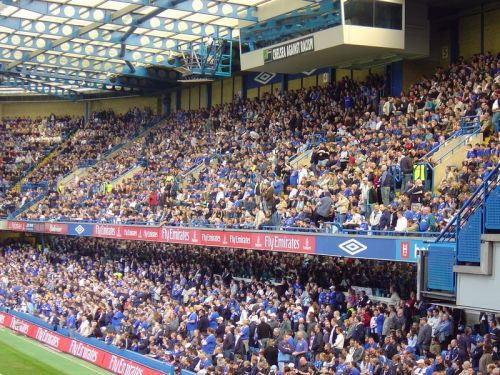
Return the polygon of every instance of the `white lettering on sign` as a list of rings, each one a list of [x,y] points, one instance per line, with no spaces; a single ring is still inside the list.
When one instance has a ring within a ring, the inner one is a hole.
[[[240,245],[250,245],[251,243],[251,238],[247,236],[234,235],[230,235],[230,242],[231,244]]]
[[[300,242],[298,239],[278,237],[279,236],[273,236],[265,235],[264,240],[264,246],[272,250],[277,249],[292,250],[296,250],[300,248]]]
[[[122,358],[117,357],[113,355],[110,362],[109,369],[113,372],[117,374],[124,375],[142,375],[144,371],[140,367],[133,364],[127,361]]]
[[[115,227],[104,226],[100,225],[95,225],[96,236],[97,235],[112,236],[116,236],[116,231]]]
[[[314,51],[314,40],[313,36],[308,38],[296,41],[280,46],[269,49],[264,53],[265,62],[270,62],[283,59],[301,54],[307,52]]]
[[[26,335],[28,334],[29,326],[29,325],[21,320],[17,319],[14,317],[13,316],[11,323],[11,328],[16,331],[20,332]]]
[[[190,239],[189,231],[170,228],[162,228],[162,239],[166,241],[177,241],[188,242]]]
[[[54,347],[58,349],[59,343],[59,337],[51,332],[39,327],[37,330],[35,337],[39,341]]]
[[[97,361],[98,357],[98,352],[87,346],[81,343],[74,340],[72,340],[71,343],[69,351],[71,354],[78,357],[94,363]]]
[[[221,237],[218,235],[206,234],[202,234],[202,241],[209,242],[217,242],[217,243],[221,242]]]

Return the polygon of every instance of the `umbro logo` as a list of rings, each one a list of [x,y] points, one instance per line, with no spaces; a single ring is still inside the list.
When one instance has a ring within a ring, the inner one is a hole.
[[[264,72],[259,73],[254,79],[254,81],[255,81],[263,85],[264,85],[270,82],[277,74],[276,73]]]
[[[315,72],[316,72],[317,69],[313,69],[308,71],[303,71],[302,73],[307,76],[309,76],[313,74]]]
[[[344,242],[338,245],[339,248],[344,251],[351,255],[354,255],[363,251],[367,249],[367,246],[356,240],[352,239],[349,240]]]

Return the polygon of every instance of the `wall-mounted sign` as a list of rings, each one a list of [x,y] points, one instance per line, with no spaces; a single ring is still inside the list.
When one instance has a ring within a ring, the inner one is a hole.
[[[314,51],[314,37],[311,36],[279,46],[270,48],[264,50],[264,63],[268,63],[288,58],[294,56],[309,52]]]
[[[441,51],[442,59],[445,60],[449,58],[449,51],[448,46],[442,46]]]

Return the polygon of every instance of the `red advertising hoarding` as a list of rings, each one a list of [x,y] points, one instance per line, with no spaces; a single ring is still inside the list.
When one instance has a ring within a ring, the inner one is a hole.
[[[100,349],[77,340],[71,339],[67,337],[29,322],[23,320],[4,312],[0,312],[0,325],[4,326],[56,349],[82,359],[103,368],[116,374],[139,375],[160,375],[164,373],[150,368],[122,357]]]
[[[23,233],[26,229],[26,222],[22,221],[15,221],[9,220],[7,224],[7,228],[8,230],[17,231],[23,231]]]
[[[46,233],[55,234],[59,234],[64,235],[68,234],[68,226],[67,224],[55,223],[51,223],[49,222],[44,224],[44,232]]]
[[[151,241],[156,241],[169,243],[224,247],[273,251],[304,253],[314,253],[315,249],[315,237],[308,235],[283,234],[270,232],[256,232],[234,231],[212,230],[177,227],[148,227],[105,225],[95,224],[93,234],[97,237],[119,239]]]

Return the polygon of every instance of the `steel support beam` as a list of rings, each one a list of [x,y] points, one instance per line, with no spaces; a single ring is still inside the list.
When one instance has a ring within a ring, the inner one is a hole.
[[[145,6],[151,6],[160,8],[166,10],[170,9],[220,17],[224,17],[253,22],[257,22],[259,18],[255,15],[256,7],[242,5],[237,3],[200,0],[193,0],[181,1],[175,5],[171,5],[169,0],[115,0],[123,3],[134,4],[141,3]]]
[[[57,96],[66,99],[75,100],[83,98],[76,91],[68,89],[54,85],[44,84],[46,83],[32,81],[12,75],[2,75],[0,86],[6,86],[11,87],[22,88],[29,91],[47,95]]]
[[[226,38],[231,39],[233,38],[231,29],[226,27],[164,17],[157,16],[167,8],[157,8],[156,13],[149,18],[144,19],[144,15],[136,14],[132,15],[128,12],[123,12],[114,14],[110,11],[86,7],[46,2],[38,0],[19,0],[17,1],[9,0],[2,2],[21,9],[32,11],[44,16],[56,17],[61,18],[61,22],[70,17],[75,20],[107,24],[111,24],[124,27],[131,27],[139,25],[143,28],[153,31],[159,31],[185,34],[199,37],[219,35],[224,31],[228,31]],[[64,36],[69,37],[55,29],[53,35]],[[131,3],[135,8],[139,5],[136,3]],[[78,26],[67,25],[74,29]],[[40,21],[33,21],[35,24]]]

